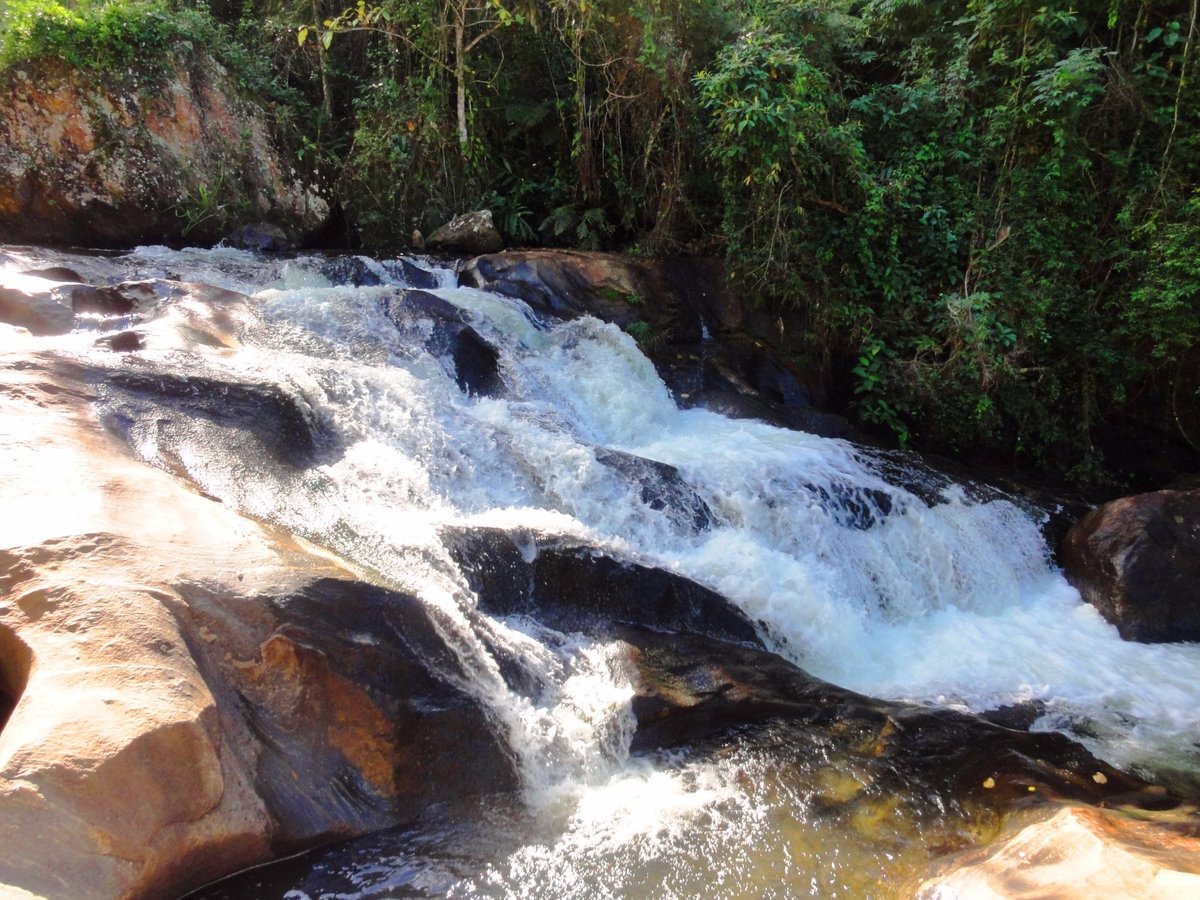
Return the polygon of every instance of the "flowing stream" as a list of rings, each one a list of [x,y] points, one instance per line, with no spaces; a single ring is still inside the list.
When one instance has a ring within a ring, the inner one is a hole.
[[[450,361],[431,348],[431,323],[396,307],[415,274],[410,262],[312,257],[264,260],[240,251],[143,249],[118,257],[90,257],[8,248],[0,258],[11,269],[67,264],[99,284],[154,277],[209,284],[247,295],[235,308],[237,350],[153,345],[125,358],[92,347],[93,333],[43,340],[104,365],[278,385],[301,403],[335,448],[297,471],[231,448],[211,422],[163,426],[118,390],[101,397],[99,413],[124,426],[135,452],[149,463],[184,474],[206,493],[329,548],[375,578],[417,594],[439,609],[447,640],[515,753],[525,788],[515,808],[460,811],[424,832],[375,837],[326,864],[340,891],[323,893],[297,883],[282,896],[697,896],[883,896],[920,870],[938,844],[968,845],[997,824],[954,817],[939,798],[901,808],[884,797],[837,816],[819,815],[821,798],[853,796],[865,779],[821,742],[732,747],[722,755],[631,755],[630,675],[618,643],[553,630],[525,617],[486,617],[438,534],[447,526],[487,526],[573,536],[614,556],[679,573],[726,596],[756,621],[768,646],[818,677],[874,697],[978,712],[1035,700],[1041,713],[1033,729],[1064,731],[1109,763],[1152,777],[1200,771],[1195,712],[1200,705],[1200,646],[1128,644],[1081,599],[1050,562],[1036,512],[1010,498],[910,472],[907,489],[895,483],[896,460],[835,440],[678,406],[631,336],[599,320],[545,321],[518,300],[455,285],[454,272],[424,264],[437,282],[427,291],[457,309],[498,356],[501,390],[464,390]],[[638,482],[605,460],[610,451],[670,464],[711,513],[711,525],[684,511],[645,503]],[[520,659],[525,675],[515,687],[496,657]]]

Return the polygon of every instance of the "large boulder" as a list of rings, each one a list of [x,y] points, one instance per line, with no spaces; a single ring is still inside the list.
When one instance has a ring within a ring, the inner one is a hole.
[[[250,520],[136,460],[91,409],[104,373],[41,354],[12,352],[0,366],[0,608],[0,894],[58,898],[172,897],[222,874],[306,847],[414,820],[432,803],[516,788],[515,767],[479,701],[458,686],[465,682],[426,607],[412,596],[368,583],[316,547]],[[152,380],[130,372],[117,390],[131,397],[154,393],[167,411],[177,409],[227,429],[272,416],[299,429],[310,427],[282,395],[248,385],[205,407],[208,385]],[[283,453],[277,465],[303,465],[303,455]]]
[[[480,210],[457,216],[434,231],[425,241],[426,249],[437,252],[460,253],[469,255],[495,253],[503,248],[503,239],[494,225],[491,210]]]
[[[1062,561],[1068,578],[1078,589],[1085,600],[1116,626],[1124,639],[1147,642],[1200,641],[1200,490],[1176,491],[1167,490],[1117,499],[1090,512],[1069,531],[1063,546]]]
[[[44,59],[0,73],[0,240],[30,243],[59,243],[109,247],[177,240],[214,241],[239,224],[266,220],[298,234],[317,228],[328,214],[327,204],[300,180],[292,163],[274,146],[265,112],[239,92],[235,80],[204,51],[179,49],[165,67],[134,66],[96,77],[94,70],[74,69],[61,61]]]

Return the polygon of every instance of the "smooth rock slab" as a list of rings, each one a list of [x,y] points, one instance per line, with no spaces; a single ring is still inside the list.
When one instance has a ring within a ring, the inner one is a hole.
[[[1116,900],[1187,900],[1200,896],[1200,839],[1151,821],[1143,823],[1102,810],[1070,807],[1062,809],[1047,820],[1029,825],[979,859],[977,854],[945,876],[925,882],[917,896],[923,900],[1031,900],[1054,897],[1063,900],[1090,900],[1101,897]],[[1193,818],[1190,828],[1194,830],[1198,824]]]
[[[0,895],[56,898],[174,897],[215,877],[315,844],[411,821],[432,802],[516,787],[515,768],[478,701],[455,686],[460,676],[423,604],[407,595],[369,584],[317,548],[251,521],[136,460],[92,411],[97,381],[104,376],[46,354],[6,354],[0,360],[0,689],[14,707],[0,737]]]

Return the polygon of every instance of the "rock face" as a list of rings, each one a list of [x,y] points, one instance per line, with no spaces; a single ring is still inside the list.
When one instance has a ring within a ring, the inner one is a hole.
[[[480,210],[460,215],[435,230],[425,241],[425,249],[437,252],[460,253],[471,255],[494,253],[503,248],[503,239],[494,225],[491,210]]]
[[[1114,624],[1125,639],[1147,642],[1200,641],[1200,490],[1155,492],[1119,499],[1090,512],[1069,531],[1063,547],[1063,568],[1084,599],[1096,607],[1106,619]]]
[[[575,540],[484,528],[442,530],[446,545],[465,572],[484,609],[499,615],[523,614],[562,630],[608,635],[626,643],[636,677],[632,709],[638,723],[631,750],[645,751],[686,746],[694,748],[737,728],[773,726],[783,735],[819,736],[832,748],[877,761],[879,787],[899,795],[934,794],[963,797],[998,807],[1062,797],[1095,802],[1122,795],[1136,803],[1173,803],[1170,797],[1103,763],[1063,735],[1015,730],[968,715],[872,699],[821,681],[764,647],[751,620],[719,595],[678,575],[611,558]]]
[[[532,250],[480,256],[463,266],[461,282],[524,300],[543,316],[566,319],[588,314],[615,324],[633,336],[684,406],[703,406],[734,418],[757,418],[827,436],[846,437],[853,433],[845,419],[816,410],[824,397],[817,377],[791,361],[794,349],[728,293],[721,264],[710,260],[643,260],[602,253],[561,250]]]
[[[432,353],[451,362],[458,385],[465,392],[477,395],[492,395],[500,392],[503,387],[498,351],[484,340],[469,323],[461,310],[442,298],[423,290],[408,288],[382,300],[382,310],[400,332],[413,341],[423,343]]]
[[[305,846],[413,820],[432,802],[515,788],[515,769],[478,702],[455,685],[463,682],[425,607],[409,596],[362,582],[338,562],[312,547],[258,525],[136,461],[89,409],[97,388],[87,373],[46,355],[9,353],[0,362],[0,486],[6,513],[0,520],[0,723],[0,882],[13,895],[89,898],[170,897],[219,875]],[[277,396],[246,389],[223,415],[259,418],[250,407],[288,409]],[[200,400],[165,385],[159,393],[183,407]]]
[[[0,241],[112,247],[186,239],[193,242],[217,239],[238,224],[265,220],[298,234],[317,228],[328,214],[327,204],[303,185],[271,140],[262,112],[252,102],[241,99],[232,78],[204,52],[179,51],[166,75],[132,69],[106,83],[50,59],[0,75]]]
[[[947,874],[924,883],[917,896],[925,900],[949,900],[953,898],[1024,900],[1049,897],[1085,900],[1099,896],[1121,900],[1183,900],[1200,896],[1200,840],[1196,839],[1197,818],[1176,816],[1167,821],[1140,821],[1099,809],[1067,806],[1046,820],[1027,826],[997,847],[989,847],[985,854],[973,854]]]

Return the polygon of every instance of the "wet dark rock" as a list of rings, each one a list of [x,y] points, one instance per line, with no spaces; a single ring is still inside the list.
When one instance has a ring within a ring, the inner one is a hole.
[[[912,794],[914,782],[936,784],[942,793],[985,795],[1006,803],[1028,795],[1030,785],[1050,796],[1096,801],[1145,789],[1145,783],[1100,762],[1071,739],[1056,733],[1033,733],[971,715],[872,699],[815,678],[763,646],[751,622],[724,598],[682,577],[610,558],[575,541],[490,529],[447,529],[442,534],[447,547],[462,567],[484,610],[500,615],[525,614],[556,628],[615,637],[628,644],[636,676],[633,711],[639,723],[632,749],[641,752],[684,746],[701,747],[739,729],[770,727],[784,734],[817,735],[831,747],[885,762],[877,777],[891,790]],[[1018,725],[1024,717],[997,714],[1000,721]],[[993,789],[982,786],[991,777]]]
[[[747,315],[725,287],[723,269],[712,260],[682,259],[655,261],[579,251],[535,250],[486,255],[467,261],[460,274],[460,283],[521,299],[542,316],[567,320],[589,314],[636,334],[641,347],[682,406],[707,408],[732,417],[760,419],[781,426],[833,437],[859,437],[845,418],[816,409],[825,399],[816,376],[793,361],[794,356],[743,330]]]
[[[1063,563],[1068,579],[1077,587],[1085,600],[1097,608],[1125,639],[1146,642],[1200,641],[1200,490],[1162,491],[1118,499],[1091,512],[1069,531],[1063,549]]]
[[[425,241],[425,247],[430,251],[461,253],[469,255],[495,253],[503,247],[503,239],[494,225],[491,210],[480,210],[458,216],[434,231]]]
[[[320,268],[321,275],[336,285],[360,287],[382,285],[383,281],[364,258],[356,256],[339,256],[323,262]]]
[[[239,249],[262,252],[278,252],[295,249],[297,244],[282,227],[268,222],[255,222],[243,225],[226,235],[221,242],[228,246]]]
[[[227,729],[258,746],[253,785],[277,824],[273,843],[276,852],[415,820],[431,804],[518,788],[515,764],[478,701],[453,684],[469,679],[441,637],[428,607],[415,597],[360,582],[326,578],[309,583],[295,593],[237,607],[195,594],[177,612],[185,625],[190,647],[228,720]],[[235,722],[232,710],[245,718]]]
[[[135,331],[124,331],[97,339],[96,345],[106,347],[114,352],[124,353],[137,351],[143,348],[144,344],[142,336]]]
[[[407,289],[382,299],[382,311],[397,327],[406,332],[413,330],[422,320],[431,320],[435,323],[461,324],[465,322],[465,318],[461,310],[448,301],[436,295],[423,290]]]
[[[632,624],[672,632],[686,632],[712,636],[730,642],[760,645],[754,624],[722,596],[682,576],[610,557],[578,541],[488,528],[472,529],[449,528],[442,531],[444,544],[464,571],[484,610],[497,615],[528,614],[554,627],[566,630],[606,630],[614,624]]]
[[[408,259],[399,259],[386,261],[385,265],[393,275],[399,277],[408,287],[427,290],[439,287],[438,277]]]
[[[410,289],[385,298],[382,302],[382,311],[402,332],[423,343],[431,353],[450,362],[459,388],[468,394],[490,396],[502,392],[504,384],[500,371],[498,351],[484,340],[468,322],[462,310],[440,297],[420,290]],[[427,333],[421,328],[421,322],[433,322],[432,332]]]
[[[900,795],[921,797],[923,791],[940,795],[984,797],[1005,805],[1041,790],[1041,799],[1068,798],[1096,802],[1145,790],[1147,784],[1098,760],[1083,747],[1059,733],[1036,733],[1004,727],[971,715],[872,699],[816,679],[786,660],[761,648],[731,644],[699,634],[664,634],[644,628],[621,627],[618,635],[630,645],[638,676],[632,708],[639,722],[633,746],[640,751],[701,744],[714,736],[744,727],[767,726],[783,740],[798,733],[821,740],[833,753],[859,755],[870,762],[877,787]]]
[[[259,448],[275,460],[297,469],[313,465],[321,451],[331,447],[332,439],[325,431],[311,407],[299,396],[275,383],[231,382],[198,374],[192,375],[166,370],[121,368],[106,373],[107,386],[115,392],[109,402],[110,420],[121,430],[122,423],[145,422],[158,418],[160,424],[170,420],[161,418],[172,411],[180,416],[176,426],[181,429],[207,423],[227,431],[240,431],[253,437]],[[247,452],[246,459],[254,459],[254,453]]]
[[[836,522],[845,527],[861,530],[867,530],[879,524],[894,511],[893,496],[882,490],[869,488],[861,488],[851,484],[835,482],[827,486],[815,484],[805,485],[805,489],[817,499],[822,508],[828,510]]]
[[[1036,700],[1032,700],[1000,707],[980,713],[980,718],[1005,728],[1028,731],[1036,721],[1046,713],[1046,706],[1044,702]]]
[[[461,390],[468,394],[489,396],[499,394],[504,386],[499,369],[499,353],[470,326],[466,325],[453,338],[452,358],[457,382]]]
[[[118,316],[127,315],[139,305],[137,299],[119,287],[96,287],[88,285],[72,288],[70,294],[74,313],[92,313],[109,316]]]
[[[673,312],[668,285],[661,271],[652,263],[611,254],[544,250],[484,255],[468,261],[460,271],[460,282],[465,285],[492,291],[521,300],[543,315],[563,319],[589,315],[621,325],[644,319],[642,313],[653,313],[653,326],[665,325]],[[697,340],[701,337],[700,318],[690,310],[684,310],[690,320],[685,337]],[[643,304],[654,308],[642,310]]]
[[[710,530],[717,521],[709,506],[682,477],[675,466],[607,448],[596,447],[594,451],[597,461],[640,485],[641,501],[652,509],[663,512],[676,524],[699,532]]]
[[[51,291],[31,293],[11,288],[0,287],[0,322],[27,329],[32,335],[41,336],[63,334],[71,331],[74,321],[74,314],[70,304],[60,296],[59,292]]]

